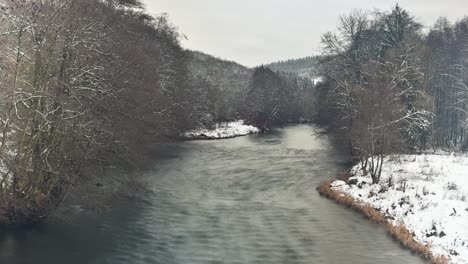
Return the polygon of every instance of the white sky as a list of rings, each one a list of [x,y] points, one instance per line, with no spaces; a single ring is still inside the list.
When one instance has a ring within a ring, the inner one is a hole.
[[[383,10],[388,10],[398,2],[391,0],[256,0],[143,0],[151,14],[168,13],[171,20],[188,39],[183,42],[185,48],[197,50],[226,59],[233,60],[247,66],[255,66],[275,61],[308,56],[318,53],[320,45],[320,36],[325,32],[336,28],[338,16],[349,12],[355,9],[372,10],[376,8]],[[427,26],[432,25],[438,17],[445,16],[454,21],[459,19],[468,14],[468,0],[398,0],[399,4]]]

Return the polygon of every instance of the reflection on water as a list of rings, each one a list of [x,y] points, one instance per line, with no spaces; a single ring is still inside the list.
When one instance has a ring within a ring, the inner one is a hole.
[[[320,181],[332,176],[340,169],[336,162],[343,159],[330,145],[326,136],[318,136],[313,127],[305,125],[297,125],[275,130],[265,135],[258,135],[219,141],[199,141],[174,145],[165,150],[154,171],[147,174],[148,184],[154,192],[148,196],[149,203],[141,205],[131,204],[119,205],[111,214],[94,217],[77,217],[70,223],[48,225],[37,228],[0,232],[0,263],[113,263],[159,263],[163,264],[182,263],[383,263],[423,263],[418,257],[412,255],[386,236],[384,230],[367,222],[358,214],[343,208],[319,196],[315,190]]]

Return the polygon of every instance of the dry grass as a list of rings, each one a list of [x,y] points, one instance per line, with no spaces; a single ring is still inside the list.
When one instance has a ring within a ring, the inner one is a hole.
[[[390,235],[399,241],[404,246],[411,250],[413,252],[428,260],[434,264],[447,264],[449,259],[445,256],[436,256],[431,253],[430,248],[431,248],[430,244],[424,244],[419,242],[414,239],[412,234],[403,223],[396,225],[394,225],[388,221],[384,214],[369,205],[358,202],[355,199],[348,195],[332,189],[330,186],[333,180],[330,180],[322,183],[317,189],[321,195],[337,202],[338,203],[362,213],[368,219],[375,223],[383,224]]]

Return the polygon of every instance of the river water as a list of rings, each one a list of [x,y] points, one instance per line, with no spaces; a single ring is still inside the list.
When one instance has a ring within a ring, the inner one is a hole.
[[[382,228],[367,221],[360,215],[319,196],[315,189],[321,181],[333,176],[341,169],[343,157],[330,144],[327,136],[320,136],[313,126],[297,125],[277,129],[266,135],[255,135],[220,141],[200,141],[176,144],[168,147],[151,172],[146,175],[147,185],[152,190],[145,203],[120,203],[111,213],[93,217],[77,216],[70,221],[11,231],[0,231],[0,263],[25,264],[99,264],[103,263],[116,264],[159,263],[163,264],[268,263],[338,263],[423,263],[420,259],[401,247],[388,236]]]

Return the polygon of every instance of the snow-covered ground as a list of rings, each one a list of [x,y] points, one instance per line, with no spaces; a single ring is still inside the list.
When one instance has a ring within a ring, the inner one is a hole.
[[[221,123],[216,125],[215,129],[207,129],[203,128],[197,129],[190,131],[185,132],[183,135],[184,138],[191,139],[217,139],[230,138],[239,136],[243,136],[251,134],[259,133],[261,131],[259,128],[249,125],[244,124],[243,119],[238,121]]]
[[[414,233],[415,240],[426,244],[430,244],[434,255],[443,255],[448,256],[451,263],[468,263],[468,156],[451,154],[449,155],[399,155],[388,157],[385,160],[380,184],[373,185],[370,176],[364,176],[360,166],[356,166],[352,170],[353,175],[348,182],[336,181],[332,183],[333,189],[346,193],[358,201],[368,204],[384,213],[393,224],[404,223],[409,230]]]
[[[0,176],[1,188],[5,188],[10,182],[11,184],[11,174],[9,177],[10,171],[8,168],[6,160],[10,160],[13,159],[17,152],[16,151],[14,147],[13,141],[10,139],[14,136],[13,135],[12,133],[7,133],[7,137],[4,144],[5,144],[3,147],[4,148],[0,147]],[[2,134],[0,132],[0,142],[3,140]],[[2,146],[1,143],[0,144],[0,146]]]

